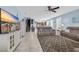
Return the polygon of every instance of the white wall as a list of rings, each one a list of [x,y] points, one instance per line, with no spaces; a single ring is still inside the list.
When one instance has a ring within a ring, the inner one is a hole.
[[[24,20],[20,22],[20,23],[21,29],[20,27],[21,36],[25,36],[26,32],[26,20],[24,18]]]
[[[8,48],[10,42],[9,39],[9,35],[3,34],[1,35],[0,36],[0,52],[1,52],[5,51],[3,52],[8,51],[9,46]]]
[[[56,28],[56,18],[50,18],[52,19],[48,19],[47,22],[47,26],[53,27],[51,28],[54,29]]]
[[[79,27],[79,10],[75,10],[77,11],[74,11],[70,13],[66,14],[60,17],[62,17],[62,23],[64,24],[64,28],[66,31],[67,27],[72,26]],[[73,20],[71,19],[76,20],[76,22],[72,21]],[[73,19],[73,18],[74,18],[75,19]]]

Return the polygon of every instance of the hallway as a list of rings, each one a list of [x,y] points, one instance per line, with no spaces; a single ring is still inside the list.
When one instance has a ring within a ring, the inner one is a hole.
[[[35,33],[33,32],[26,32],[26,34],[25,39],[23,39],[19,46],[16,48],[15,52],[42,52],[42,49],[39,42],[35,36]]]

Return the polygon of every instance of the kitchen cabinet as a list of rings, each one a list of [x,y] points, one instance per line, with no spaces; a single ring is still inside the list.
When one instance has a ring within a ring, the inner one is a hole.
[[[7,34],[1,34],[0,37],[0,52],[9,52],[14,51],[19,44],[20,44],[21,40],[19,33],[20,35],[20,31],[14,31],[16,32],[12,32]]]

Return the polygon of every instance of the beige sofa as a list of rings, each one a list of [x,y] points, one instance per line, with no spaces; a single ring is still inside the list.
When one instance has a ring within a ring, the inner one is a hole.
[[[71,33],[63,31],[61,31],[61,35],[63,36],[71,39],[79,42],[79,35],[75,34],[76,33]]]
[[[42,36],[46,36],[51,35],[49,36],[54,35],[55,35],[55,30],[54,30],[50,27],[38,27],[37,30],[37,35]]]

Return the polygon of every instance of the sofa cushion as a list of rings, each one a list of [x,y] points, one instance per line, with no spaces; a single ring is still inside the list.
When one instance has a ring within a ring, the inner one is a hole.
[[[79,41],[79,35],[76,35],[76,34],[63,31],[61,31],[61,35],[65,37],[69,38],[73,40]]]

